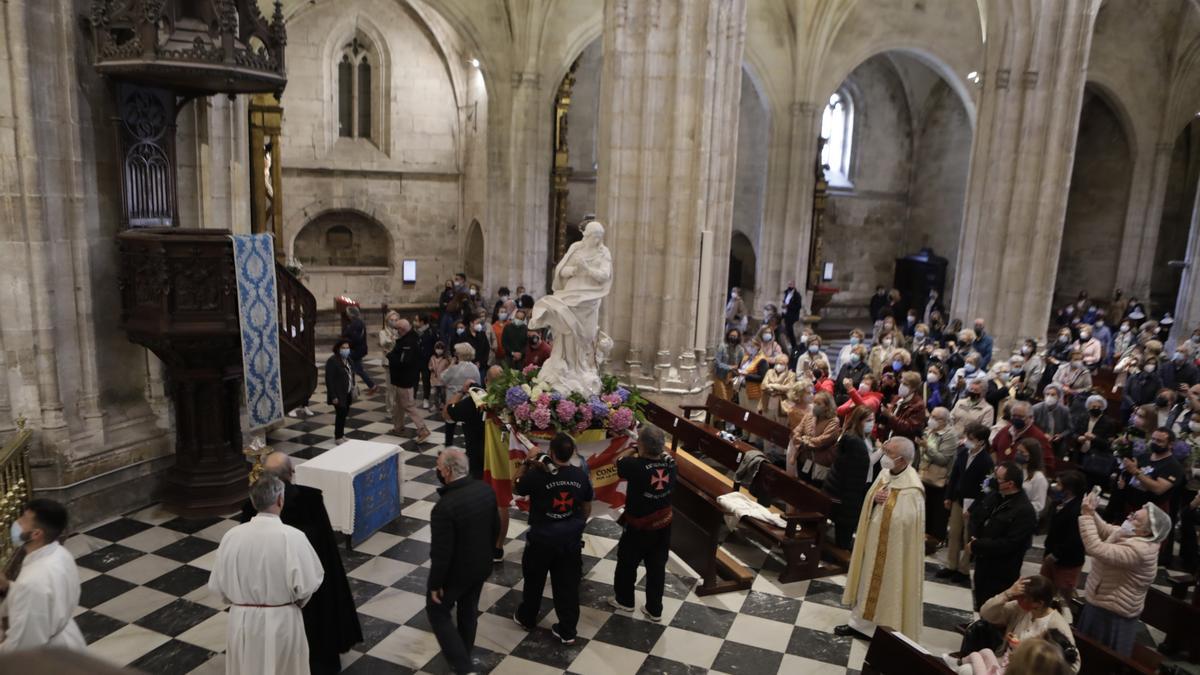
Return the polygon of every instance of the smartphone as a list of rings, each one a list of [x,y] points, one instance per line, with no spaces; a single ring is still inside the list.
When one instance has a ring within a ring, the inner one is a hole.
[[[1100,497],[1101,491],[1101,487],[1098,485],[1093,487],[1090,493],[1091,496],[1097,499]]]

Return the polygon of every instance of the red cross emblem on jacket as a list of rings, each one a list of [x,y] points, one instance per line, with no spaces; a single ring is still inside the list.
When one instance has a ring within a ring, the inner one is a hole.
[[[560,497],[553,499],[552,506],[556,511],[563,513],[567,512],[573,508],[574,500],[568,491],[563,491],[559,493]]]
[[[659,491],[664,490],[665,486],[670,482],[667,473],[664,469],[660,468],[655,470],[654,476],[650,478],[650,483],[653,484],[655,490]]]

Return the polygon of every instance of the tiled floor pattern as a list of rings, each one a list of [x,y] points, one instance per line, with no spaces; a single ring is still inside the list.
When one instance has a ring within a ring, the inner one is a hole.
[[[579,638],[570,648],[554,642],[547,628],[555,621],[549,599],[544,602],[538,629],[528,634],[511,620],[522,586],[523,517],[515,513],[503,563],[497,565],[482,594],[476,656],[481,672],[532,674],[568,671],[575,673],[810,673],[816,675],[859,672],[867,643],[833,635],[833,627],[846,621],[849,612],[840,604],[844,576],[779,585],[780,563],[754,544],[734,539],[726,547],[760,573],[749,591],[697,597],[691,572],[672,557],[662,623],[654,624],[636,615],[616,615],[608,607],[620,527],[608,517],[593,518],[586,529]],[[66,544],[77,557],[83,586],[77,619],[93,654],[150,673],[223,673],[227,608],[205,588],[219,539],[236,522],[226,517],[184,521],[152,505],[71,537]],[[403,516],[352,551],[342,550],[366,640],[342,658],[346,673],[448,673],[423,610],[428,567],[430,512],[437,498],[433,467],[444,437],[441,420],[430,419],[433,435],[423,444],[392,435],[382,395],[354,404],[348,424],[350,438],[395,442],[404,448]],[[960,639],[954,626],[971,619],[969,589],[941,583],[932,576],[938,567],[931,558],[926,565],[924,646],[938,654],[957,649]],[[293,419],[270,435],[271,444],[302,461],[332,448],[333,416],[328,405],[318,404],[313,418]]]

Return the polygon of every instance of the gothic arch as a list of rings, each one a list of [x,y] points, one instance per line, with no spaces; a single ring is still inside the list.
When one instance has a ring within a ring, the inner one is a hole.
[[[391,267],[392,238],[386,227],[366,214],[356,210],[346,209],[332,209],[320,213],[308,220],[297,233],[292,242],[293,257],[307,267],[337,267],[384,268]]]
[[[1106,77],[1098,73],[1089,73],[1089,77],[1085,85],[1087,91],[1102,98],[1107,106],[1119,121],[1126,141],[1128,145],[1131,158],[1137,158],[1139,145],[1135,127],[1128,108]]]
[[[486,256],[485,251],[485,241],[481,226],[478,220],[472,220],[468,227],[463,258],[463,268],[469,280],[482,286]]]
[[[372,65],[373,96],[371,103],[372,130],[365,136],[385,154],[390,154],[392,58],[389,45],[382,31],[365,15],[356,13],[346,15],[331,26],[320,51],[322,62],[323,109],[325,154],[331,151],[339,136],[338,121],[339,115],[338,68],[344,46],[360,35],[367,40],[377,57]]]
[[[732,235],[730,243],[728,278],[726,293],[727,298],[729,289],[736,286],[742,288],[742,296],[746,302],[748,311],[756,312],[758,308],[754,305],[757,286],[757,256],[752,242],[744,233],[735,231]]]

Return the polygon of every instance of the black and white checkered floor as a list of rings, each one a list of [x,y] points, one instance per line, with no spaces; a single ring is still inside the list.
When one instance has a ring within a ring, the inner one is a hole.
[[[511,620],[522,586],[520,562],[525,521],[514,513],[504,563],[497,565],[482,594],[476,656],[482,673],[701,673],[709,670],[730,673],[856,673],[861,668],[867,643],[834,635],[833,627],[846,621],[849,611],[840,604],[844,576],[779,585],[780,563],[755,545],[734,539],[726,548],[760,572],[751,590],[699,598],[693,593],[694,575],[672,556],[661,624],[613,613],[608,606],[620,528],[609,517],[595,517],[586,529],[579,637],[574,646],[562,646],[551,638],[548,628],[554,621],[550,600],[544,601],[539,628],[528,634]],[[236,522],[226,517],[186,521],[152,505],[71,537],[66,545],[77,557],[83,588],[77,620],[95,656],[150,673],[223,673],[227,608],[205,588],[219,540]],[[444,437],[440,419],[429,420],[433,435],[423,444],[391,435],[382,393],[354,405],[348,422],[349,438],[397,443],[404,447],[403,515],[352,552],[341,549],[366,640],[342,658],[346,673],[449,673],[423,611],[428,567],[430,513],[437,497],[433,467]],[[960,640],[954,626],[971,619],[969,590],[933,579],[938,565],[930,557],[926,569],[923,645],[936,654],[957,650]],[[285,427],[269,434],[271,445],[303,461],[333,447],[333,416],[328,405],[313,405],[314,418],[288,419]],[[371,368],[372,375],[383,381],[381,369]],[[1038,566],[1030,561],[1026,573],[1035,573]],[[320,389],[312,400],[325,400]]]

